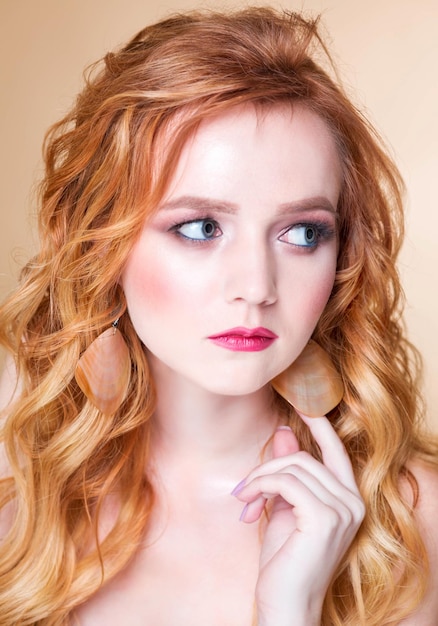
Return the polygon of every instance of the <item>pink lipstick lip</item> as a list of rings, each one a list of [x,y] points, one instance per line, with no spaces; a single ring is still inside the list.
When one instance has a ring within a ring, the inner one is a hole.
[[[251,329],[241,327],[237,327],[208,337],[212,342],[221,347],[232,351],[241,352],[255,352],[264,350],[270,346],[278,337],[274,332],[262,327]]]
[[[238,327],[229,329],[219,333],[212,335],[207,338],[212,339],[217,339],[223,337],[239,337],[248,338],[255,337],[253,338],[259,337],[273,340],[278,338],[278,336],[270,330],[263,327],[258,327],[253,329],[249,329],[244,327]]]

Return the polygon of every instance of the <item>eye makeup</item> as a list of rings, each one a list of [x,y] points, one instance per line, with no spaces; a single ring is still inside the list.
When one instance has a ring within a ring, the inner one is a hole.
[[[177,236],[192,242],[207,242],[220,236],[222,232],[216,220],[210,217],[204,217],[177,223],[168,230]]]
[[[331,220],[315,220],[303,222],[295,223],[284,229],[278,239],[281,242],[299,249],[306,249],[310,252],[326,241],[329,241],[336,237],[336,229],[333,225]],[[200,217],[184,221],[178,221],[176,224],[172,224],[167,230],[179,238],[190,244],[207,244],[220,237],[223,233],[217,220],[207,215],[204,217]]]
[[[299,248],[304,248],[313,249],[317,247],[325,241],[329,241],[336,237],[337,232],[333,225],[327,221],[310,221],[292,225],[285,230],[279,238],[279,240],[289,245],[295,246]]]

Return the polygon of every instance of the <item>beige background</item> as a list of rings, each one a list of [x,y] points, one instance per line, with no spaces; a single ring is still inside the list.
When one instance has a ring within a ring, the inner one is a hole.
[[[391,146],[408,186],[408,235],[400,263],[408,303],[406,317],[410,336],[424,354],[426,369],[425,393],[429,406],[429,421],[438,432],[438,335],[437,330],[438,304],[436,275],[438,266],[437,158],[436,151],[438,132],[437,112],[438,96],[438,3],[434,0],[285,0],[271,5],[323,13],[324,23],[333,41],[332,47],[344,79]],[[218,3],[192,0],[169,0],[160,3],[156,0],[0,0],[0,66],[1,86],[0,119],[0,211],[0,298],[13,286],[19,267],[35,246],[32,212],[35,208],[32,189],[41,172],[40,149],[45,129],[69,107],[81,84],[83,68],[129,37],[147,23],[176,10],[204,7],[219,7]],[[243,4],[227,2],[219,6],[235,7]]]

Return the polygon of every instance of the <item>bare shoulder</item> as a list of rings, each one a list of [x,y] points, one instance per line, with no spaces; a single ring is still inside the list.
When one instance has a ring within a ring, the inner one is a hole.
[[[9,462],[3,441],[3,426],[8,414],[8,408],[20,392],[20,386],[18,382],[13,358],[8,356],[1,372],[0,379],[0,479],[11,475]],[[13,516],[13,503],[9,501],[0,511],[0,542],[10,529]]]
[[[8,414],[8,409],[19,391],[15,365],[12,356],[8,355],[5,360],[5,363],[1,372],[0,379],[0,477],[4,475],[8,465],[4,448],[2,436],[3,426]]]
[[[5,410],[15,398],[20,391],[15,364],[12,355],[8,354],[5,359],[5,361],[0,373],[0,416],[3,416]]]
[[[409,464],[409,468],[418,485],[418,499],[414,512],[417,523],[428,554],[430,573],[428,588],[425,598],[415,612],[408,618],[402,622],[403,626],[438,626],[438,595],[436,591],[438,587],[438,534],[437,530],[438,508],[438,467],[420,460],[414,460]]]
[[[7,413],[7,408],[11,401],[13,394],[13,388],[15,387],[14,376],[14,365],[11,357],[7,356],[3,367],[0,373],[0,478],[5,475],[6,465],[6,455],[4,450],[3,437],[3,428]]]
[[[414,460],[409,464],[409,468],[416,480],[418,485],[418,499],[415,509],[415,515],[420,527],[424,532],[425,537],[433,530],[433,538],[436,538],[436,521],[438,517],[438,458],[437,465],[433,465],[421,460]]]

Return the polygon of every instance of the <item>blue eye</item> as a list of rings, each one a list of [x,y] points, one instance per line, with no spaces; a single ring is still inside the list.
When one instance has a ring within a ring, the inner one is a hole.
[[[319,240],[327,237],[332,234],[332,231],[328,232],[329,230],[325,224],[298,224],[291,227],[281,236],[280,240],[298,247],[311,248],[318,246]]]
[[[176,225],[173,229],[177,234],[185,238],[197,241],[203,241],[212,239],[218,237],[221,233],[221,232],[216,221],[206,218],[208,219],[203,219],[195,220]]]

